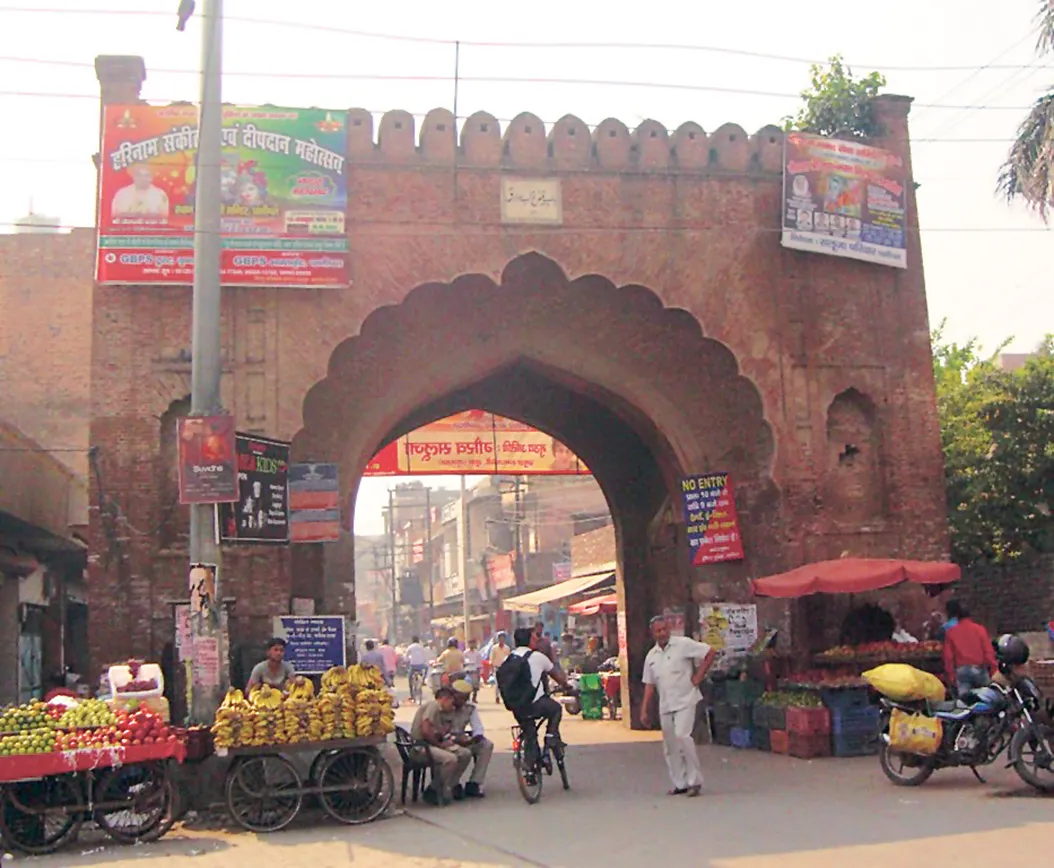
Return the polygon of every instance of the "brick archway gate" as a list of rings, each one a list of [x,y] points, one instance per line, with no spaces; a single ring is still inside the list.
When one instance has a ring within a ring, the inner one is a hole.
[[[697,320],[685,311],[665,308],[656,295],[643,286],[617,286],[597,274],[570,280],[553,260],[531,252],[509,261],[497,283],[482,275],[463,275],[449,284],[431,283],[416,287],[401,304],[377,309],[364,322],[360,333],[335,347],[326,377],[310,389],[303,407],[304,428],[293,438],[295,460],[338,460],[347,504],[351,504],[364,466],[378,448],[412,429],[460,410],[480,408],[532,424],[569,445],[593,471],[611,506],[618,549],[620,599],[627,618],[630,682],[637,682],[647,645],[647,618],[665,606],[685,606],[698,596],[688,562],[677,496],[679,478],[685,474],[728,469],[734,476],[743,530],[750,552],[746,563],[714,568],[709,580],[743,578],[748,570],[767,569],[778,562],[779,495],[770,477],[774,441],[756,387],[740,373],[734,356],[723,344],[705,337]]]

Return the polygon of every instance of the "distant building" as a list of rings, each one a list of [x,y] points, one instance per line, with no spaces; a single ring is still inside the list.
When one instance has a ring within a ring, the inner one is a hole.
[[[1035,357],[1035,353],[1002,353],[998,359],[998,365],[1002,370],[1010,372],[1016,371],[1024,367],[1030,359]]]
[[[61,218],[34,213],[31,211],[28,215],[15,222],[15,234],[58,234]]]

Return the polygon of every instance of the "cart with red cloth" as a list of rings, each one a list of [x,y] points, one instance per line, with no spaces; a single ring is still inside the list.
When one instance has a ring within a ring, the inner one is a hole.
[[[177,791],[172,772],[173,763],[182,763],[187,753],[184,737],[162,743],[82,749],[0,757],[0,838],[10,847],[31,854],[46,854],[75,839],[85,819],[93,821],[115,840],[124,844],[158,840],[171,828],[176,816]]]

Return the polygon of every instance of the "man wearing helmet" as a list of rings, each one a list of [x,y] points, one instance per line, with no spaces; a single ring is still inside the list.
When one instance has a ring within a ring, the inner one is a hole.
[[[949,623],[955,622],[944,633],[943,657],[946,681],[957,686],[959,695],[987,685],[997,670],[996,657],[989,633],[982,625],[973,620],[965,606],[957,600],[950,600],[947,605]]]

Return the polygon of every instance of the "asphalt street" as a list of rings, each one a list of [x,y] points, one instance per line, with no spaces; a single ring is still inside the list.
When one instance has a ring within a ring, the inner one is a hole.
[[[710,868],[825,868],[833,866],[918,868],[987,866],[1012,854],[1015,863],[1047,857],[1054,837],[1054,799],[1031,793],[1010,770],[992,768],[981,786],[967,771],[945,771],[917,790],[896,789],[885,780],[875,758],[803,760],[714,746],[700,748],[707,784],[702,798],[666,797],[667,782],[658,733],[632,733],[619,723],[570,720],[566,727],[572,790],[562,792],[557,779],[548,779],[541,803],[529,807],[518,794],[508,753],[510,716],[484,701],[484,721],[498,748],[490,770],[486,800],[440,808],[421,805],[396,806],[389,817],[365,827],[343,827],[311,814],[285,831],[264,836],[222,827],[178,826],[158,844],[118,847],[87,831],[78,844],[46,858],[5,857],[5,865],[113,868],[138,864],[159,868],[256,868],[261,865],[319,868],[354,865],[360,868],[503,868],[507,866],[642,866],[661,861]],[[399,719],[407,721],[413,708],[403,708]]]

